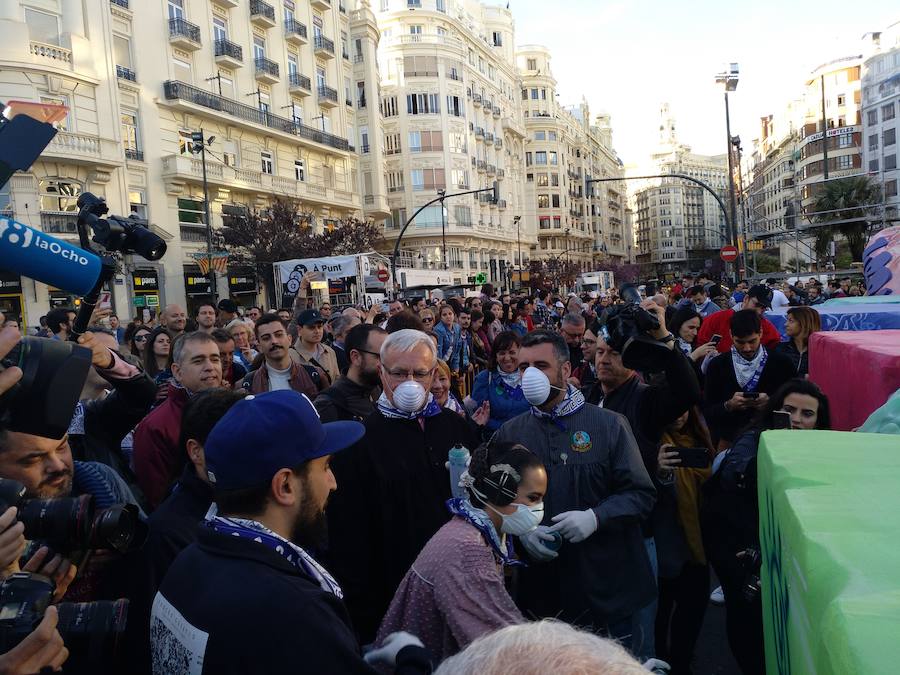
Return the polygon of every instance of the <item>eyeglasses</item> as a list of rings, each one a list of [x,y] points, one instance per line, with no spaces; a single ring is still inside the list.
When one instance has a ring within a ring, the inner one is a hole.
[[[376,357],[380,359],[380,354],[381,353],[363,349],[356,349],[356,351],[357,351],[364,354],[368,354]]]
[[[144,334],[146,335],[133,336],[135,337],[133,338],[135,342],[144,342],[148,339],[148,335]]]
[[[421,319],[423,323],[434,323],[434,318],[432,317],[424,317]]]
[[[411,378],[421,383],[429,378],[433,372],[433,369],[426,371],[411,371],[389,370],[384,371],[393,379],[398,380],[407,380]]]

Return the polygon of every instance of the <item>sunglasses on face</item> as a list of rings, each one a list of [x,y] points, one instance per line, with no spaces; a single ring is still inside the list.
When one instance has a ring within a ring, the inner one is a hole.
[[[422,322],[425,323],[432,323],[434,322],[434,318],[428,317],[424,318],[422,318]]]
[[[148,339],[148,335],[138,335],[140,336],[136,336],[133,338],[135,342],[144,342]]]

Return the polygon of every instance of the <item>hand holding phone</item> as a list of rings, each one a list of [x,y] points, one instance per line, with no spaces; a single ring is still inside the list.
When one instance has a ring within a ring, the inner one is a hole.
[[[709,452],[707,448],[697,447],[675,447],[670,450],[675,452],[680,460],[679,466],[685,468],[705,468],[709,466],[711,461]]]
[[[719,334],[715,334],[710,338],[710,343],[714,345],[718,345],[718,344],[722,338],[723,337]]]
[[[773,412],[773,429],[792,429],[792,424],[790,412],[779,410]]]

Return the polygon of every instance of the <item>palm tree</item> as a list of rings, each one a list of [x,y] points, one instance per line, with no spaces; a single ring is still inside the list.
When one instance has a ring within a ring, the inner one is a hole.
[[[814,222],[825,223],[836,221],[844,221],[831,225],[824,225],[816,230],[815,251],[819,258],[824,257],[836,232],[840,233],[846,240],[854,261],[862,261],[862,256],[868,234],[871,207],[881,202],[881,185],[868,176],[856,176],[827,182],[813,204],[812,209],[817,214],[814,218]]]

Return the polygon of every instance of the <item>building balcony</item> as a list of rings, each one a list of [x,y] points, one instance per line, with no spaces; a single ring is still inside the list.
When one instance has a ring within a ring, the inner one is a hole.
[[[311,94],[311,82],[310,78],[299,73],[294,72],[289,74],[289,90],[291,94],[302,96],[307,96]]]
[[[478,140],[484,140],[485,136],[485,132],[483,128],[481,127],[476,127],[474,129],[474,133],[477,141]]]
[[[308,42],[307,26],[304,24],[294,19],[289,19],[285,24],[285,40],[289,43],[296,45],[302,45]]]
[[[213,94],[207,91],[179,81],[171,81],[164,82],[164,96],[171,105],[185,111],[201,114],[210,111],[224,123],[243,123],[247,127],[255,129],[259,125],[287,135],[298,137],[343,151],[353,150],[348,140],[318,130],[231,99]]]
[[[235,190],[255,191],[264,194],[271,194],[350,209],[360,209],[360,198],[351,192],[281,176],[264,173],[254,170],[227,166],[216,162],[207,162],[207,180],[210,185]],[[202,185],[203,177],[202,160],[194,156],[177,154],[162,157],[162,174],[169,190],[173,192],[178,188],[188,185],[197,186]]]
[[[240,4],[240,0],[213,0],[213,3],[225,8],[235,8]]]
[[[325,85],[320,85],[317,89],[318,104],[322,107],[334,108],[338,103],[338,95],[336,90]]]
[[[72,70],[72,54],[71,50],[55,45],[31,41],[29,45],[30,54],[34,57],[36,57],[36,61],[44,65],[67,70]]]
[[[255,76],[257,81],[270,84],[277,82],[279,79],[279,64],[264,57],[257,57],[255,60]]]
[[[310,3],[312,7],[318,9],[323,10],[327,10],[331,9],[331,0],[311,0]]]
[[[493,109],[492,113],[494,118],[500,118],[501,114],[501,110],[499,106],[494,106]]]
[[[489,132],[485,132],[485,142],[490,144],[494,142],[494,137],[493,133]]]
[[[355,64],[363,63],[365,59],[364,60],[364,56],[362,53],[358,53],[353,56],[352,61]]]
[[[66,234],[77,235],[77,212],[55,211],[46,211],[42,210],[40,213],[40,222],[42,231],[49,234]]]
[[[478,160],[477,163],[477,170],[480,172],[486,172],[487,168],[487,164],[486,162],[482,160]]]
[[[482,97],[480,94],[474,93],[472,95],[473,105],[476,107],[481,107],[482,105]]]
[[[65,163],[107,168],[122,166],[122,146],[111,139],[104,139],[96,135],[75,133],[59,130],[41,154],[41,160],[57,160]]]
[[[502,140],[500,137],[496,137],[494,142],[495,148],[500,149],[501,149],[503,145]]]
[[[498,200],[497,205],[499,209],[504,210],[507,208],[507,201],[503,199],[499,199],[501,200]]]
[[[110,0],[110,4],[120,7],[124,9],[129,9],[129,0]]]
[[[241,46],[226,39],[221,39],[214,42],[214,52],[215,60],[217,64],[231,68],[239,67],[243,65],[243,58]]]
[[[509,117],[502,117],[502,125],[504,130],[516,135],[522,139],[526,138],[526,133],[523,125],[520,124],[516,119]]]
[[[265,28],[270,28],[276,25],[275,11],[274,7],[260,0],[250,0],[250,18],[251,22],[258,26]]]
[[[143,151],[137,149],[129,148],[125,148],[124,151],[125,158],[128,160],[139,161],[144,161],[144,155]]]
[[[471,164],[473,168],[476,167],[477,163],[476,159],[477,158],[473,157],[471,159]]]
[[[124,66],[116,65],[116,74],[118,79],[120,79],[132,82],[136,82],[136,75],[134,71]]]
[[[487,164],[486,169],[487,173],[490,175],[495,175],[496,173],[496,166],[492,164]]]
[[[325,58],[334,58],[335,54],[334,42],[331,40],[321,35],[319,35],[314,37],[314,50],[316,55]]]
[[[499,179],[504,179],[505,177],[505,170],[501,168],[497,168],[497,176],[495,176]]]
[[[189,22],[182,18],[173,18],[169,20],[169,41],[173,46],[190,51],[194,51],[198,49],[202,46],[199,26]]]

